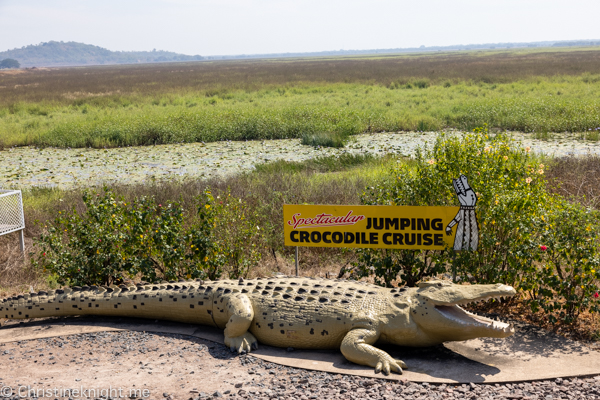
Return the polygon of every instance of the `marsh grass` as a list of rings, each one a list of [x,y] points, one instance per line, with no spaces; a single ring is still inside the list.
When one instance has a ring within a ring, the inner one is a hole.
[[[550,132],[545,131],[541,132],[534,132],[533,135],[534,138],[540,140],[545,141],[549,141],[553,139],[553,134]]]
[[[390,162],[389,156],[383,159],[376,157],[369,153],[361,154],[349,154],[345,153],[335,157],[318,157],[303,161],[291,161],[279,160],[255,165],[255,172],[265,174],[296,174],[303,173],[307,174],[314,173],[322,173],[346,171],[354,168],[361,167],[365,172],[374,168],[380,168]]]
[[[255,61],[234,61],[28,70],[15,75],[0,75],[0,139],[4,146],[25,145],[68,147],[109,147],[202,141],[289,138],[306,138],[307,142],[341,145],[337,138],[365,132],[398,131],[431,131],[452,127],[469,130],[488,122],[488,127],[528,132],[585,132],[600,126],[600,50],[569,50],[556,51],[501,51],[415,55]],[[333,140],[321,132],[330,132]]]
[[[593,141],[596,142],[600,140],[600,127],[599,127],[595,129],[589,129],[587,130],[589,131],[580,133],[579,138],[583,140]]]
[[[339,133],[325,132],[317,132],[312,134],[306,133],[302,134],[301,142],[303,145],[307,145],[317,147],[328,147],[339,148],[344,147],[348,140],[348,136]]]

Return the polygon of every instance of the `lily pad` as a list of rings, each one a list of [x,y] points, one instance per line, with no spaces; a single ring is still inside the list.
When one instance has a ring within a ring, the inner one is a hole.
[[[289,139],[262,141],[229,141],[208,143],[174,144],[153,146],[106,149],[70,149],[22,147],[0,151],[0,187],[21,189],[37,186],[47,186],[65,189],[88,186],[94,186],[112,182],[129,183],[141,183],[149,179],[179,179],[183,177],[205,177],[224,176],[254,169],[255,164],[277,160],[300,161],[323,156],[366,153],[381,155],[389,153],[411,156],[417,147],[434,143],[436,132],[357,134],[345,148],[327,148],[302,145],[299,139]],[[536,152],[555,155],[600,153],[599,142],[580,141],[575,134],[557,134],[550,140],[536,140],[529,134],[513,133],[515,138]]]

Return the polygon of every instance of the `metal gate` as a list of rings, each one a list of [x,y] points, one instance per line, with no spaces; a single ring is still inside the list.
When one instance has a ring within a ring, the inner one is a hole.
[[[21,251],[24,252],[24,234],[25,224],[22,199],[22,195],[20,190],[4,190],[0,189],[0,236],[16,231],[20,231],[20,243]]]

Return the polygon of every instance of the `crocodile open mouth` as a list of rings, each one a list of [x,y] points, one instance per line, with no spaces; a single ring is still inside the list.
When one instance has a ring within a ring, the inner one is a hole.
[[[508,323],[493,320],[489,318],[474,314],[465,310],[457,305],[436,305],[435,309],[447,319],[463,326],[478,327],[491,330],[509,335],[514,333],[514,328]]]

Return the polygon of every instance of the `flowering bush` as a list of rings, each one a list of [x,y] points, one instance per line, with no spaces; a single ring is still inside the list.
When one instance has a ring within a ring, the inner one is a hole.
[[[582,310],[600,312],[600,303],[596,301],[600,276],[600,235],[598,229],[600,225],[600,214],[595,210],[588,210],[577,204],[571,204],[558,200],[549,211],[549,217],[540,223],[539,229],[541,245],[539,251],[533,253],[540,266],[537,270],[538,274],[531,276],[533,280],[523,282],[522,288],[529,291],[533,310],[541,308],[546,312],[550,323],[559,322],[574,323]]]
[[[478,197],[476,213],[479,221],[479,245],[477,251],[456,251],[449,249],[442,251],[358,249],[358,260],[351,271],[355,277],[373,276],[377,283],[390,287],[396,279],[411,287],[423,278],[452,270],[459,280],[474,283],[492,283],[501,282],[512,285],[528,294],[526,299],[534,311],[543,310],[551,323],[574,323],[583,310],[600,311],[598,297],[600,274],[600,255],[598,251],[600,226],[598,212],[584,209],[581,205],[571,203],[547,191],[544,176],[545,165],[531,155],[530,149],[517,144],[506,134],[489,135],[485,127],[472,132],[459,135],[439,134],[432,148],[418,150],[415,160],[398,166],[393,172],[393,183],[370,188],[362,196],[363,204],[406,205],[458,205],[451,179],[465,174]]]
[[[464,173],[469,179],[470,186],[478,193],[477,214],[480,226],[479,250],[474,252],[399,250],[360,250],[356,271],[358,276],[374,275],[386,282],[399,279],[410,285],[427,276],[438,274],[451,264],[460,278],[465,281],[484,283],[501,281],[510,284],[517,284],[523,272],[531,273],[535,268],[529,253],[538,246],[534,233],[534,225],[549,196],[544,190],[543,167],[533,158],[528,149],[520,147],[504,133],[490,137],[486,128],[459,135],[439,134],[432,149],[418,149],[414,163],[401,164],[393,173],[395,177],[393,186],[382,185],[371,189],[363,195],[363,203],[368,204],[413,205],[457,205],[458,201],[451,180]]]

